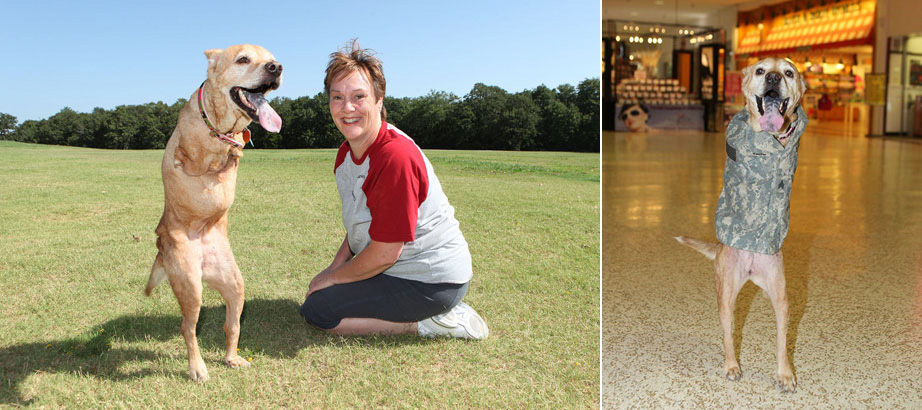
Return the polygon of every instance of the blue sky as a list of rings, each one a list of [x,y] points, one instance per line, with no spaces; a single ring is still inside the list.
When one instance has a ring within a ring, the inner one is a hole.
[[[284,66],[283,86],[271,95],[291,98],[320,93],[327,57],[352,38],[358,38],[363,47],[374,49],[383,62],[388,95],[396,97],[419,97],[434,89],[464,96],[477,81],[516,93],[542,84],[553,87],[599,76],[600,3],[596,1],[500,1],[496,0],[432,1],[225,1],[221,2],[169,1],[33,1],[4,2],[0,36],[4,60],[0,66],[6,97],[0,100],[0,112],[15,115],[19,121],[44,119],[68,107],[80,112],[160,101],[168,103],[187,98],[205,77],[206,61],[203,50],[243,43],[259,44],[269,49]]]

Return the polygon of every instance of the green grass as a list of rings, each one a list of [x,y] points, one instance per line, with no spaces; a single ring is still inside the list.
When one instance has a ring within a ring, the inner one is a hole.
[[[142,292],[156,251],[154,229],[162,212],[163,200],[159,170],[162,151],[111,151],[0,142],[0,407],[33,404],[43,407],[324,408],[590,408],[599,407],[599,154],[445,151],[427,151],[470,244],[476,272],[466,301],[478,310],[491,327],[491,338],[481,342],[421,339],[413,336],[348,338],[327,335],[308,327],[296,312],[312,277],[329,263],[343,236],[332,166],[335,150],[246,151],[239,173],[236,201],[230,213],[230,239],[246,282],[247,309],[240,342],[241,355],[252,359],[253,367],[237,370],[223,366],[223,302],[216,291],[205,290],[200,342],[211,380],[202,386],[189,381],[178,306],[166,283],[147,299]]]

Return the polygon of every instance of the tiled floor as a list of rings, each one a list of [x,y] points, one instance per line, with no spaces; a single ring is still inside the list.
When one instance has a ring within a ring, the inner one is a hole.
[[[835,126],[813,122],[802,139],[792,195],[790,230],[783,247],[791,315],[788,348],[797,380],[797,393],[782,395],[775,382],[775,316],[768,300],[751,282],[741,292],[735,311],[737,351],[744,379],[735,383],[722,378],[722,351],[714,285],[713,262],[671,239],[679,234],[715,241],[713,218],[720,190],[725,157],[723,134],[665,133],[642,135],[603,133],[602,204],[603,221],[602,296],[602,408],[922,408],[922,142],[847,136]]]

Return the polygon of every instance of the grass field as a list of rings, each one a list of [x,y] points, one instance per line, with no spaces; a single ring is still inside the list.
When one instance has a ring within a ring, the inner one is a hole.
[[[44,407],[323,408],[594,408],[599,406],[599,154],[454,151],[427,151],[470,244],[476,273],[465,301],[478,310],[491,327],[490,339],[480,342],[423,339],[411,336],[355,338],[330,336],[308,327],[297,312],[311,278],[329,263],[343,236],[333,170],[334,150],[246,151],[239,173],[236,201],[230,213],[230,239],[245,279],[247,308],[240,341],[240,354],[252,360],[252,367],[236,370],[223,366],[223,302],[215,290],[205,290],[200,343],[211,379],[202,385],[189,382],[178,305],[166,283],[146,299],[142,292],[156,251],[154,229],[162,212],[163,196],[159,170],[162,151],[111,151],[0,142],[0,407],[32,404]]]

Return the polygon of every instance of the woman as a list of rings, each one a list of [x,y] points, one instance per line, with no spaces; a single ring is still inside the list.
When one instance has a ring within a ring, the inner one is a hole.
[[[653,130],[647,123],[649,116],[649,109],[642,104],[638,103],[634,104],[625,104],[622,108],[620,114],[620,118],[625,124],[629,131],[634,132],[648,132]]]
[[[386,112],[383,105],[386,84],[380,61],[354,40],[351,45],[331,55],[324,82],[333,121],[345,139],[337,154],[334,171],[342,204],[342,217],[347,235],[330,265],[313,278],[300,311],[309,324],[328,332],[342,335],[417,334],[424,337],[446,336],[484,340],[488,335],[488,328],[476,311],[460,301],[466,293],[472,274],[471,257],[458,223],[427,158],[411,139],[386,121]]]

